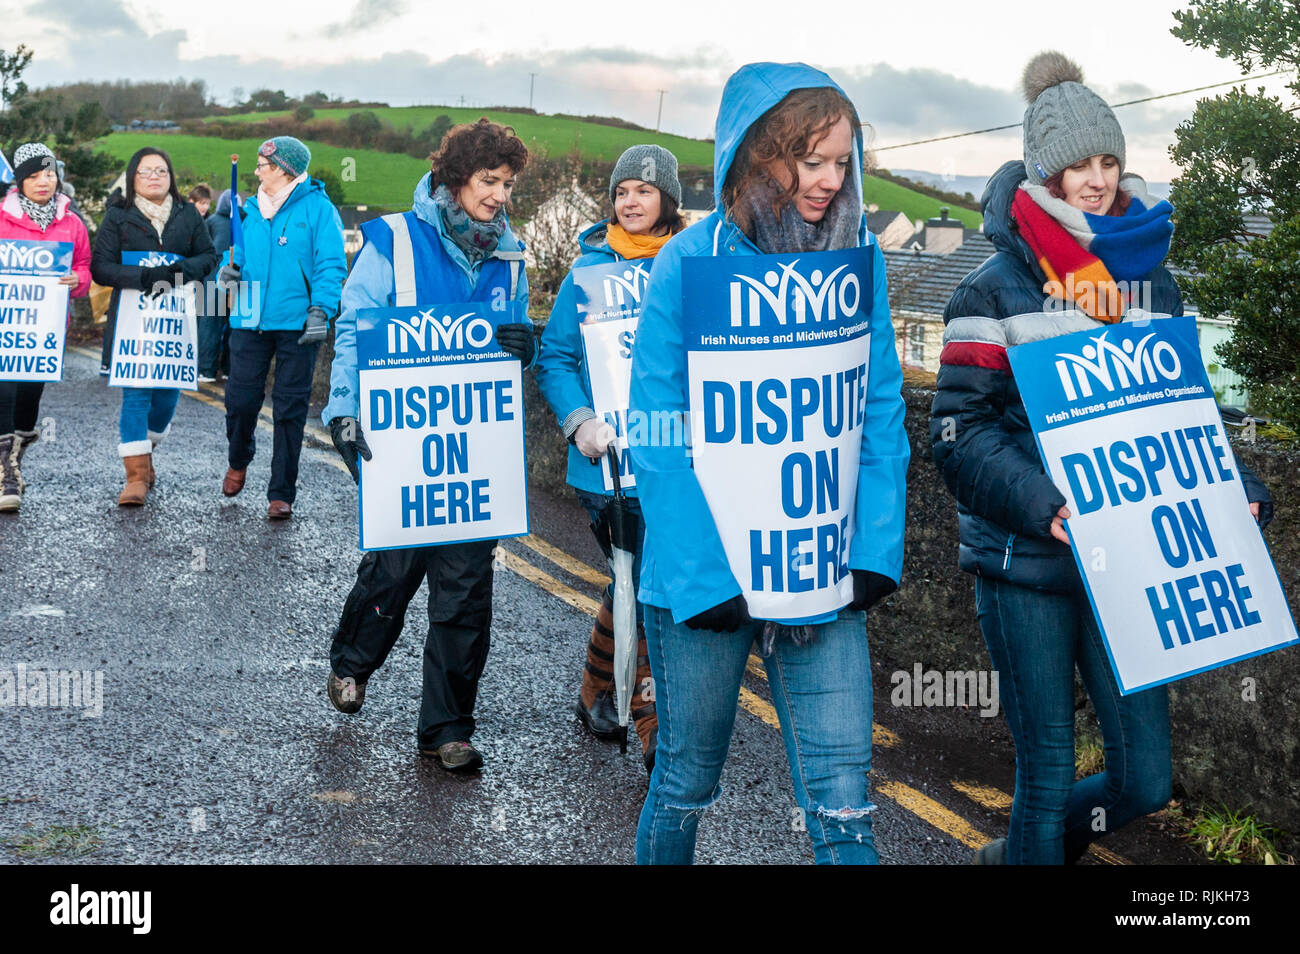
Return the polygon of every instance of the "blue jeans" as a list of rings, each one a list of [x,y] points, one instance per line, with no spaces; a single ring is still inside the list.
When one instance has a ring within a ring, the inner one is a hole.
[[[1005,582],[976,578],[976,599],[979,622],[999,679],[1000,700],[1016,745],[1017,777],[1005,856],[1007,864],[1058,864],[1079,859],[1092,841],[1140,816],[1162,809],[1171,796],[1170,732],[1167,689],[1163,686],[1121,697],[1087,595],[1045,593]],[[1106,770],[1076,782],[1074,740],[1074,671],[1076,666],[1096,712],[1103,737]]]
[[[180,397],[179,388],[137,388],[121,388],[122,401],[119,419],[120,446],[119,451],[123,457],[151,453],[150,441],[159,441],[169,427]]]
[[[863,612],[844,610],[834,622],[817,626],[815,641],[801,648],[783,637],[764,661],[789,761],[795,794],[819,863],[876,864],[868,783],[872,747],[872,695],[869,653]],[[658,712],[658,753],[637,832],[637,861],[641,864],[691,864],[700,814],[721,795],[719,780],[728,753],[745,665],[762,623],[749,624],[732,634],[697,630],[673,622],[670,610],[646,605],[645,626]]]

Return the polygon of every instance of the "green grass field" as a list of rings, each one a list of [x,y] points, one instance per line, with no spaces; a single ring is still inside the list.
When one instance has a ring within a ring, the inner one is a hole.
[[[937,217],[945,203],[886,180],[869,177],[864,181],[864,200],[869,204],[873,203],[883,210],[897,210],[903,212],[912,221]],[[978,228],[982,222],[982,216],[979,212],[948,205],[952,217],[958,219],[969,228]]]
[[[404,155],[334,146],[309,140],[314,169],[331,168],[342,177],[347,170],[344,159],[355,159],[355,181],[343,181],[346,202],[394,209],[409,208],[415,184],[429,170],[427,161]],[[229,155],[234,152],[241,154],[241,175],[251,173],[260,139],[231,140],[182,134],[112,133],[97,145],[124,163],[141,145],[156,145],[168,151],[185,187],[202,180],[220,190],[229,182]],[[545,136],[544,146],[564,153],[576,142],[584,154],[614,159],[625,147],[651,138],[673,151],[683,165],[712,166],[712,143],[667,136],[656,136],[571,120],[502,113],[494,117],[511,123],[517,120],[516,129],[524,137]],[[913,220],[935,217],[944,203],[891,182],[868,177],[864,184],[864,200],[885,209],[897,209]],[[374,110],[388,122],[396,121],[388,115],[408,117],[400,122],[426,125],[443,112],[456,121],[475,117],[483,111],[432,107],[411,107]],[[951,206],[951,214],[969,227],[977,228],[982,220],[980,213]],[[246,114],[245,119],[264,118],[270,114]],[[321,110],[317,115],[333,112],[345,114],[345,110]]]
[[[446,115],[456,124],[475,121],[482,116],[513,127],[527,146],[553,156],[563,155],[576,148],[585,156],[612,162],[629,146],[647,142],[657,143],[674,153],[682,165],[711,166],[713,153],[712,143],[678,136],[626,129],[551,116],[438,106],[386,107],[370,110],[382,121],[397,129],[409,126],[418,131],[425,129],[440,115]],[[274,118],[288,118],[292,111],[276,111],[213,118],[210,122],[254,122]],[[316,109],[314,120],[343,121],[350,114],[366,109]]]
[[[240,154],[241,188],[244,175],[253,171],[259,139],[229,140],[179,134],[113,133],[98,142],[98,146],[124,163],[135,151],[147,144],[167,150],[185,187],[204,180],[218,191],[229,185],[230,153]],[[312,170],[327,167],[343,176],[345,158],[355,159],[355,181],[343,181],[347,203],[372,205],[387,208],[409,208],[416,183],[430,169],[427,161],[406,156],[361,149],[344,148],[309,141],[312,157]]]

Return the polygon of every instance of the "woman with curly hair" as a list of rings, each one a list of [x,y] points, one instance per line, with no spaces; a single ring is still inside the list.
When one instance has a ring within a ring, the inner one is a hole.
[[[693,861],[699,817],[719,796],[740,690],[753,645],[759,643],[788,758],[793,787],[818,864],[876,864],[869,783],[872,749],[872,689],[865,611],[896,588],[902,569],[905,481],[909,452],[882,254],[865,229],[862,200],[862,133],[854,107],[828,75],[803,64],[756,63],[744,66],[727,81],[720,104],[715,135],[715,212],[677,235],[657,256],[643,303],[633,355],[629,419],[656,420],[690,413],[688,358],[692,323],[702,317],[701,297],[687,295],[689,272],[731,274],[756,266],[753,256],[796,256],[806,270],[855,248],[871,268],[853,271],[862,303],[870,299],[864,377],[856,386],[857,465],[853,503],[842,519],[853,529],[839,553],[833,595],[815,604],[788,604],[798,618],[772,619],[748,573],[737,571],[727,551],[722,529],[729,512],[744,506],[752,528],[774,517],[741,496],[762,474],[743,465],[758,459],[742,448],[734,458],[727,495],[710,497],[705,489],[706,444],[687,446],[654,435],[631,444],[646,532],[639,589],[659,721],[657,755],[637,834],[638,864],[684,864]],[[808,576],[797,586],[792,562],[789,592],[814,588]]]
[[[432,169],[416,185],[412,210],[372,220],[362,226],[365,243],[344,286],[336,333],[329,402],[321,415],[354,479],[358,478],[357,458],[373,459],[357,419],[359,412],[356,324],[357,310],[405,305],[486,302],[502,299],[527,304],[528,292],[521,245],[512,232],[506,212],[516,178],[529,158],[525,147],[510,128],[483,119],[452,129],[431,161]],[[470,771],[482,765],[483,756],[470,742],[477,688],[489,648],[495,539],[369,552],[363,557],[333,640],[327,690],[334,707],[349,715],[361,710],[368,678],[381,665],[401,633],[407,607],[425,577],[429,584],[429,629],[423,658],[423,698],[418,725],[418,751],[450,771]],[[529,368],[537,348],[530,323],[498,325],[497,342]]]

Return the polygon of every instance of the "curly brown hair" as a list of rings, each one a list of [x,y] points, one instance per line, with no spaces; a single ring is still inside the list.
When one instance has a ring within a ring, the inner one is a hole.
[[[782,207],[795,199],[799,180],[797,161],[810,153],[813,146],[845,117],[856,130],[859,123],[855,108],[838,90],[828,87],[795,89],[760,117],[747,131],[725,180],[722,195],[723,206],[742,230],[749,234],[752,228],[748,212],[737,200],[749,189],[762,180],[774,180],[772,170],[778,163],[784,165],[792,182],[774,200],[772,213],[779,215]]]
[[[528,151],[512,127],[500,125],[484,117],[474,123],[455,126],[445,136],[438,150],[429,157],[431,164],[431,191],[444,184],[453,192],[465,186],[476,172],[485,169],[494,169],[507,164],[515,175],[521,172],[528,162]]]

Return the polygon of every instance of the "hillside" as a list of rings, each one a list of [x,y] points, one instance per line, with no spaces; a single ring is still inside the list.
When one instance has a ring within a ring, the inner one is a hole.
[[[566,153],[576,146],[584,156],[612,162],[627,146],[651,140],[673,151],[684,167],[711,168],[714,150],[711,142],[621,128],[565,118],[436,106],[378,108],[373,111],[385,122],[398,126],[428,127],[438,115],[448,115],[455,123],[486,116],[512,125],[531,148],[540,148],[552,155]],[[314,168],[329,167],[341,173],[345,156],[356,160],[356,180],[343,183],[347,202],[389,208],[409,207],[413,186],[428,169],[427,161],[404,155],[310,142]],[[99,141],[100,147],[124,163],[141,145],[157,145],[168,150],[185,185],[201,180],[222,189],[228,181],[230,152],[237,152],[248,161],[241,164],[241,173],[251,172],[259,139],[231,140],[191,135],[115,132]],[[897,209],[913,220],[937,216],[943,203],[888,181],[868,177],[864,184],[865,201],[886,209]],[[256,122],[288,113],[246,113],[238,116],[214,118],[208,122],[244,121]],[[975,229],[983,221],[979,213],[953,207],[952,215]],[[344,118],[354,110],[316,110],[315,119]],[[683,174],[693,180],[699,173]]]
[[[398,129],[410,126],[417,130],[427,128],[440,115],[446,115],[455,123],[472,122],[483,116],[513,127],[530,149],[538,148],[552,156],[568,153],[576,147],[586,157],[613,162],[628,146],[652,141],[672,151],[682,165],[708,166],[712,164],[713,147],[711,142],[642,130],[626,129],[574,119],[512,112],[437,106],[375,108],[371,110],[382,121]],[[290,111],[241,114],[214,118],[208,122],[252,122],[291,117]],[[346,109],[316,109],[314,119],[342,121],[353,112],[366,110]]]
[[[881,209],[902,211],[910,220],[925,219],[938,216],[945,203],[891,182],[868,176],[864,183],[864,199],[869,204],[875,203]],[[971,228],[978,228],[982,222],[982,215],[978,212],[949,205],[950,215]]]

